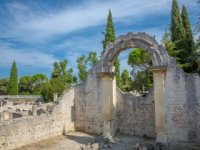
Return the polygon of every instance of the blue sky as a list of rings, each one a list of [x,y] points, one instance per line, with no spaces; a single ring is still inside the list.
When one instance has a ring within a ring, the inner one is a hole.
[[[53,62],[64,59],[68,59],[68,66],[73,68],[77,74],[76,63],[76,59],[83,54],[87,55],[91,51],[96,51],[99,57],[102,48],[101,42],[103,38],[102,33],[105,29],[108,11],[110,7],[112,12],[115,25],[116,35],[125,34],[128,32],[146,32],[151,35],[155,35],[157,40],[160,41],[165,30],[170,21],[171,0],[88,0],[9,0],[0,0],[0,77],[8,77],[13,59],[17,62],[19,76],[26,75],[31,75],[37,73],[43,73],[49,76],[52,69]],[[187,6],[189,13],[192,25],[196,25],[197,19],[198,7],[195,0],[178,0],[180,6],[183,4]],[[121,68],[127,68],[127,52],[120,54]]]

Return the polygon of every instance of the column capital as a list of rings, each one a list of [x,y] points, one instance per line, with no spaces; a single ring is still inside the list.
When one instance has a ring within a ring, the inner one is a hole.
[[[167,69],[167,66],[152,66],[154,67],[150,67],[147,69],[153,73],[165,73]]]

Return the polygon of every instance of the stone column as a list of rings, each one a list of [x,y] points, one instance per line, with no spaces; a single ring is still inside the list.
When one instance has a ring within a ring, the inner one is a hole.
[[[110,72],[106,73],[101,73],[99,74],[101,79],[101,95],[103,119],[103,132],[104,136],[109,135],[114,135],[116,130],[116,125],[115,121],[116,117],[116,87],[115,74],[113,73],[109,73]]]
[[[156,136],[156,141],[159,142],[167,144],[168,143],[167,134],[167,127],[166,108],[165,91],[165,81],[166,71],[166,67],[151,67],[149,70],[153,73],[154,81],[154,92],[155,110],[155,114]]]

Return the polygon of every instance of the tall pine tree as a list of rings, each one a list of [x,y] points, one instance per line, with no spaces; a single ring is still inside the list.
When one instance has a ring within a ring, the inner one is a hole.
[[[173,0],[172,6],[171,17],[171,38],[172,42],[175,42],[185,38],[185,33],[182,21],[182,19],[179,12],[179,7],[177,1],[178,0]]]
[[[14,61],[12,65],[11,71],[10,74],[9,86],[8,91],[9,95],[18,95],[18,82],[17,67],[15,61]]]
[[[189,45],[188,46],[187,38],[184,26],[182,17],[181,16],[179,11],[179,7],[177,1],[178,0],[173,0],[172,6],[171,17],[171,40],[174,44],[174,48],[173,53],[177,61],[178,65],[184,69],[185,71],[190,72],[191,72],[192,64],[189,60],[190,54],[188,49]]]
[[[104,37],[105,35],[103,42],[102,40],[103,46],[103,52],[105,51],[106,47],[109,43],[111,43],[115,41],[115,31],[113,22],[111,10],[109,10],[108,18],[107,21],[106,32],[104,33]],[[115,68],[116,78],[117,86],[120,87],[120,79],[121,81],[120,77],[121,79],[120,72],[120,63],[118,58],[116,58],[114,64]]]
[[[187,49],[189,54],[193,54],[191,53],[195,51],[195,45],[192,32],[189,18],[187,10],[185,6],[183,6],[182,9],[181,18],[182,16],[183,25],[185,30],[187,45],[188,45]]]
[[[109,12],[107,20],[106,32],[104,33],[104,37],[105,35],[103,42],[102,40],[103,46],[103,53],[105,50],[107,45],[110,43],[114,42],[115,38],[115,31],[113,22],[111,10],[109,10]]]

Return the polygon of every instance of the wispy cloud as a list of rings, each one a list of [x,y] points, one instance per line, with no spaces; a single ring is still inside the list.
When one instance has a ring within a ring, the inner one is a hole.
[[[18,65],[25,67],[38,68],[52,68],[52,65],[54,61],[58,61],[58,59],[54,56],[50,54],[47,54],[40,52],[28,49],[19,50],[13,49],[8,45],[7,45],[0,43],[0,67],[6,67],[10,66],[14,59],[16,61]]]
[[[87,1],[69,9],[62,8],[62,10],[42,12],[38,13],[33,12],[31,8],[27,13],[28,5],[27,7],[23,5],[16,3],[10,5],[9,10],[22,10],[27,12],[22,15],[16,14],[15,20],[8,26],[9,30],[7,30],[3,36],[7,37],[11,37],[18,38],[18,40],[33,41],[37,40],[53,38],[57,35],[63,34],[67,34],[78,30],[94,26],[105,24],[108,11],[109,8],[112,9],[113,15],[116,22],[124,21],[124,18],[131,17],[133,22],[137,21],[139,19],[147,17],[151,15],[158,15],[165,14],[169,12],[170,6],[171,1],[167,0],[150,0],[152,1],[146,0],[140,1],[126,0],[120,1],[122,0],[117,0],[113,1],[104,1],[103,3],[99,1]]]

